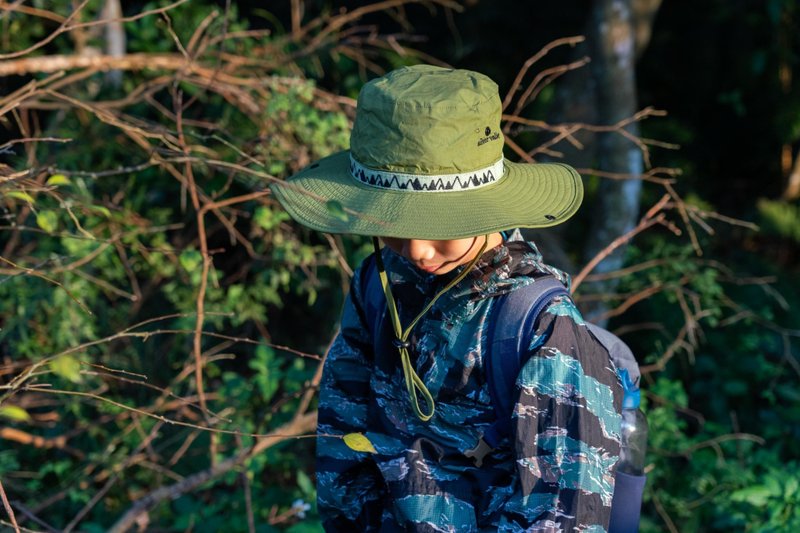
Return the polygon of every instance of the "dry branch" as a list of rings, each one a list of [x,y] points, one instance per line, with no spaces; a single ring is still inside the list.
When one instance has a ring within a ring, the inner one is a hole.
[[[58,55],[40,56],[21,59],[0,61],[0,77],[16,75],[23,75],[35,73],[51,73],[70,70],[87,69],[96,72],[115,70],[187,70],[191,72],[193,68],[199,67],[182,55],[177,54],[134,53],[121,56],[99,55],[78,56],[74,55]]]
[[[22,444],[44,449],[59,449],[69,453],[79,459],[83,459],[86,455],[82,452],[67,445],[67,437],[63,436],[45,438],[40,436],[31,434],[15,428],[8,427],[4,427],[0,429],[0,439],[4,439]]]
[[[244,450],[205,470],[187,477],[183,481],[155,489],[135,502],[131,508],[109,529],[109,533],[124,533],[134,526],[138,518],[163,501],[174,499],[242,465],[249,459],[261,453],[267,449],[295,436],[301,435],[313,430],[316,426],[316,412],[299,415],[291,421],[276,429],[273,435],[268,435],[260,438],[252,448]]]
[[[659,202],[652,206],[641,220],[638,225],[627,233],[618,237],[602,250],[573,278],[572,291],[575,292],[587,276],[601,261],[615,250],[632,239],[636,235],[657,224],[663,223],[665,219],[665,215],[661,212],[669,199],[669,195],[664,195]]]
[[[34,51],[43,47],[52,41],[61,34],[84,28],[107,25],[108,23],[130,22],[153,15],[165,13],[186,2],[189,0],[179,0],[166,6],[142,12],[132,16],[113,19],[105,19],[82,23],[72,23],[84,9],[90,0],[83,0],[79,5],[75,7],[70,15],[64,19],[58,28],[36,43],[25,49],[16,52],[5,54],[0,54],[0,61],[24,56]]]
[[[19,533],[20,529],[16,521],[16,518],[13,510],[9,502],[1,480],[0,481],[0,501],[1,499],[5,510],[8,515],[15,532]]]

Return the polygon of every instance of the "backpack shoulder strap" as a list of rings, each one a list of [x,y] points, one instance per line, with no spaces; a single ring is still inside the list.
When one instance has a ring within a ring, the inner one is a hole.
[[[373,341],[377,338],[378,330],[380,323],[378,318],[385,307],[385,296],[379,280],[376,264],[375,254],[373,253],[364,260],[361,266],[359,283],[366,327],[372,334]]]
[[[489,446],[495,448],[503,436],[510,434],[511,416],[514,401],[509,393],[513,389],[531,343],[531,338],[540,314],[549,303],[557,296],[570,294],[565,286],[553,276],[547,276],[498,298],[493,311],[493,323],[490,329],[489,352],[484,364],[490,396],[497,415],[497,421],[484,433],[484,439]]]

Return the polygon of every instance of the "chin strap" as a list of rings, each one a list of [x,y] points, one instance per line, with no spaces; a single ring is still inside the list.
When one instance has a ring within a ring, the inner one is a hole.
[[[423,421],[428,421],[433,417],[435,408],[434,399],[425,384],[416,372],[411,362],[409,353],[410,343],[408,339],[414,327],[442,295],[466,277],[478,261],[486,249],[488,242],[488,234],[476,256],[463,268],[460,273],[435,295],[432,299],[412,321],[407,328],[403,329],[401,325],[399,315],[382,258],[378,238],[373,236],[373,245],[375,249],[376,262],[381,283],[385,296],[395,336],[393,343],[399,351],[406,385],[411,405],[417,417]],[[428,407],[427,412],[423,412],[419,404],[417,393],[421,395]]]

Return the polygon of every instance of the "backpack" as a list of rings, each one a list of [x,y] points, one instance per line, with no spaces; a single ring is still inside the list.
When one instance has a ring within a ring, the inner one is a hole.
[[[510,434],[514,402],[511,396],[502,392],[513,390],[518,375],[526,361],[528,348],[531,344],[531,335],[536,329],[540,314],[554,298],[561,296],[570,297],[570,292],[551,274],[499,297],[491,314],[489,332],[489,354],[483,361],[489,393],[497,418],[484,433],[477,446],[464,453],[480,467],[484,456],[498,446],[502,439]],[[629,533],[638,531],[639,518],[646,475],[638,476],[616,472],[609,533]],[[380,337],[381,319],[386,308],[385,297],[378,276],[374,253],[363,262],[360,288],[363,298],[365,319],[375,345]],[[619,374],[627,373],[631,382],[638,386],[640,371],[632,351],[624,342],[611,332],[587,321],[587,327],[595,338],[606,348]]]

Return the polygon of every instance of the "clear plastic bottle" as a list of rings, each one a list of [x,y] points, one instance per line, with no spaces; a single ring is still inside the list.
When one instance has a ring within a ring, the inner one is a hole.
[[[618,463],[617,470],[629,475],[640,476],[644,474],[645,458],[647,445],[648,427],[646,417],[639,407],[640,403],[640,391],[638,385],[632,382],[626,370],[621,370],[620,375],[624,389],[621,431],[621,440],[620,459]]]

